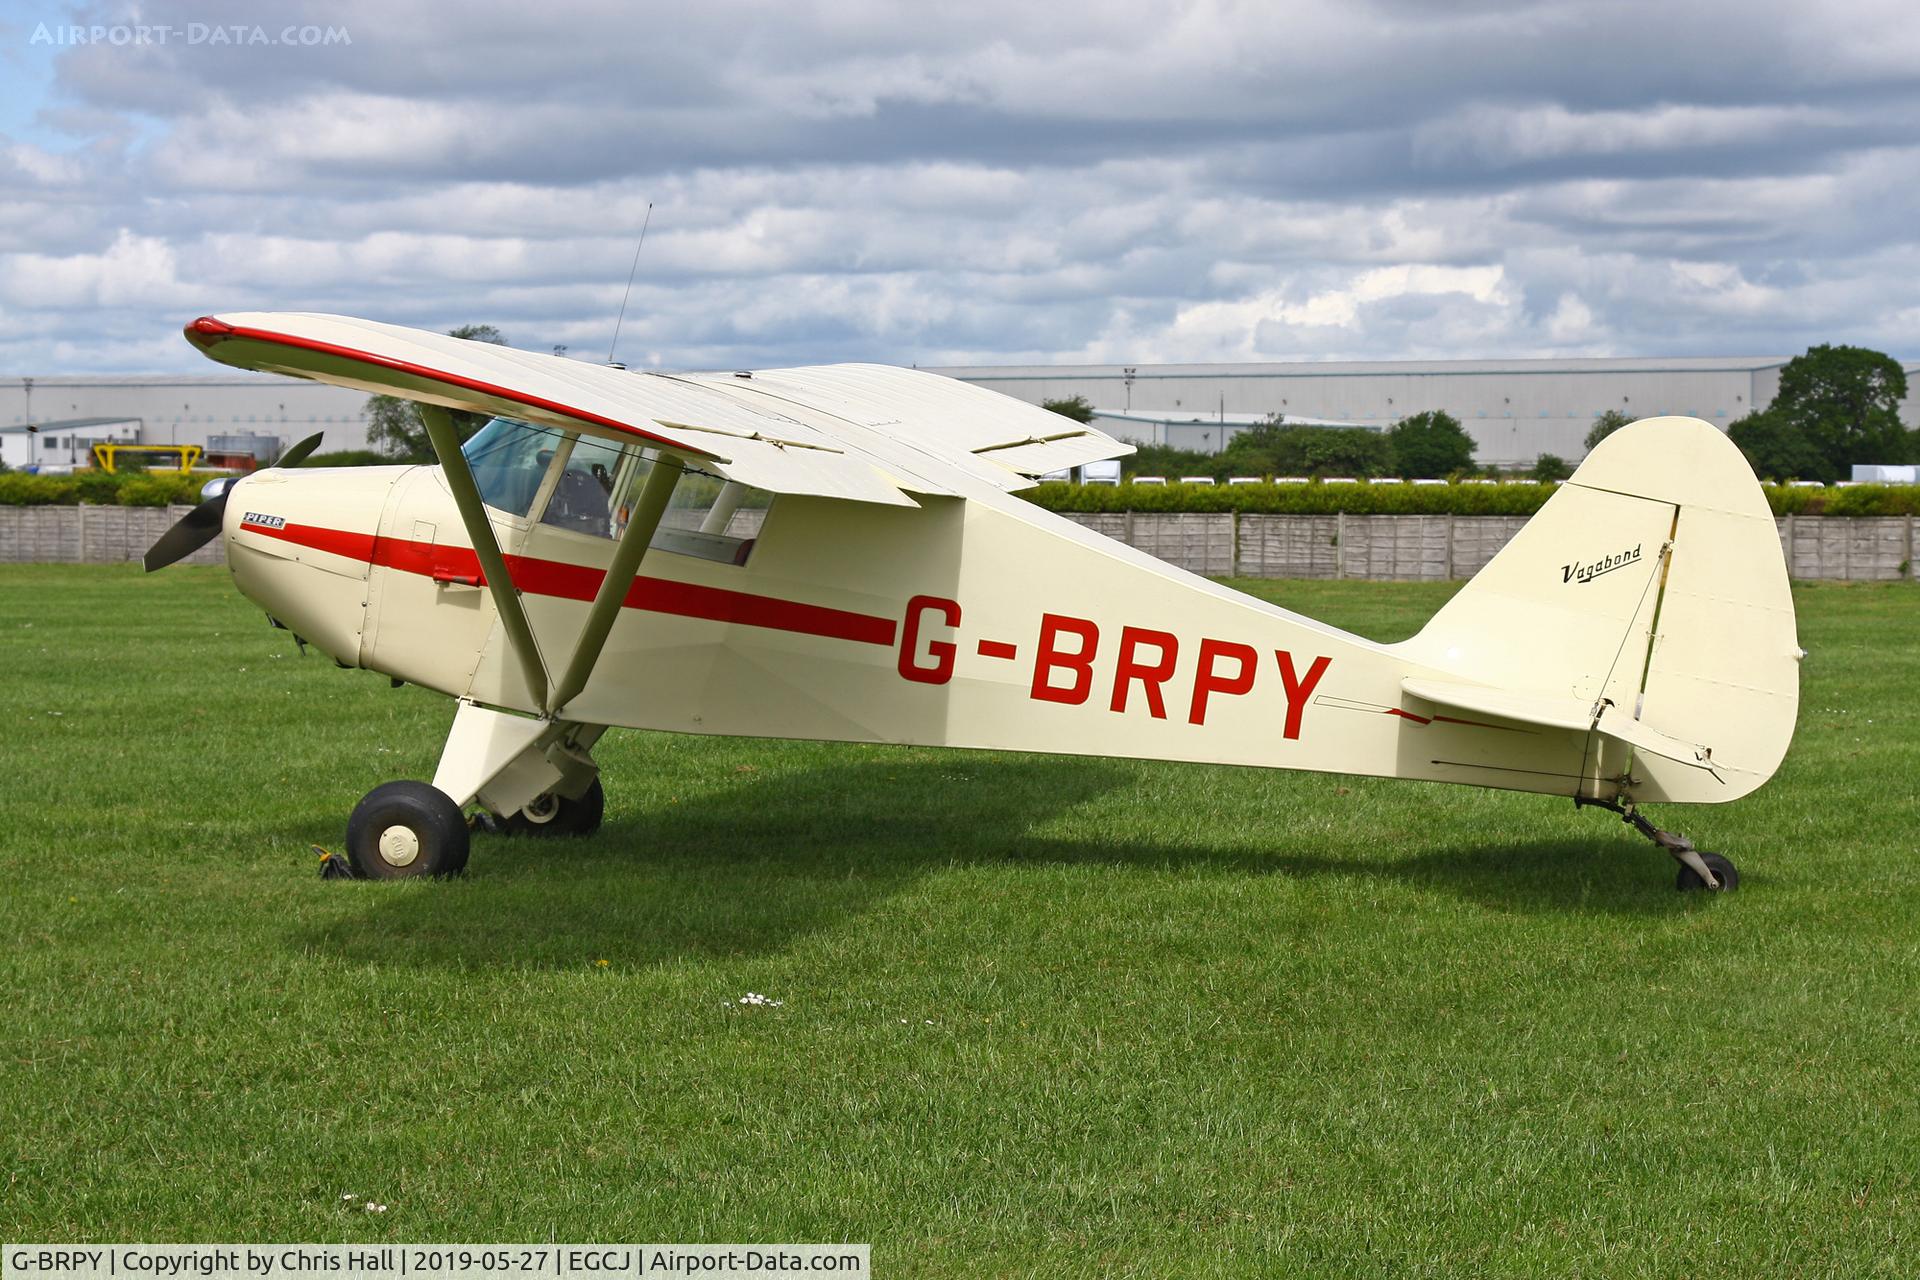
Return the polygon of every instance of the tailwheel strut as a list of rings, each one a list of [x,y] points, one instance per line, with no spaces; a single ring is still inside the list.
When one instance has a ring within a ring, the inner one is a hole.
[[[1698,850],[1691,840],[1682,835],[1659,828],[1639,812],[1633,803],[1575,796],[1575,807],[1599,807],[1620,815],[1623,821],[1672,856],[1681,865],[1676,878],[1676,890],[1732,891],[1738,887],[1739,874],[1730,860],[1717,853]]]

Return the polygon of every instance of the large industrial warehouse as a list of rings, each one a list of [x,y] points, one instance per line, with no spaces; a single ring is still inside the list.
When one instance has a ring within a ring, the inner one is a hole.
[[[1772,399],[1786,357],[1690,357],[1482,361],[1245,363],[1241,364],[951,367],[935,370],[1031,402],[1082,396],[1101,414],[1097,425],[1123,439],[1217,452],[1234,433],[1277,412],[1294,421],[1335,423],[1377,430],[1423,410],[1444,410],[1460,419],[1477,444],[1477,460],[1491,465],[1530,464],[1543,452],[1578,460],[1591,422],[1603,410],[1617,409],[1634,417],[1676,413],[1699,417],[1723,427]],[[0,457],[10,466],[84,464],[92,440],[193,444],[269,454],[315,431],[324,432],[326,450],[365,448],[364,394],[292,379],[242,375],[191,377],[133,375],[0,378]],[[1909,424],[1920,425],[1920,395],[1910,395],[1902,409]],[[1909,380],[1920,385],[1920,364],[1907,364]]]
[[[1279,412],[1291,421],[1336,423],[1378,429],[1421,411],[1443,410],[1458,418],[1475,441],[1478,462],[1496,465],[1530,464],[1544,452],[1577,461],[1585,452],[1584,440],[1596,416],[1609,408],[1637,417],[1678,414],[1702,418],[1722,428],[1773,399],[1786,357],[1664,358],[1659,357],[1483,361],[1250,363],[1193,365],[974,367],[940,369],[944,373],[1035,403],[1080,396],[1097,409],[1101,428],[1124,439],[1216,453],[1237,431]],[[1903,402],[1903,418],[1920,426],[1920,394]],[[1907,364],[1909,383],[1920,383],[1920,364]]]

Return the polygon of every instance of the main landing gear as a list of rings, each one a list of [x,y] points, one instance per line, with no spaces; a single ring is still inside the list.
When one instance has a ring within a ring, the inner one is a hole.
[[[1622,820],[1667,852],[1680,864],[1675,886],[1678,891],[1706,890],[1724,892],[1735,890],[1739,884],[1738,871],[1729,859],[1717,853],[1700,851],[1686,837],[1659,828],[1639,813],[1633,804],[1610,800],[1601,800],[1575,796],[1576,807],[1600,807],[1620,815]]]
[[[587,836],[599,828],[603,817],[605,800],[603,786],[597,777],[579,798],[569,798],[556,791],[544,793],[517,812],[499,820],[498,827],[504,833],[514,835],[556,837]]]
[[[601,825],[606,798],[590,751],[605,727],[513,715],[462,702],[433,782],[395,781],[374,788],[355,809],[348,824],[347,859],[356,877],[382,879],[456,875],[468,864],[470,830],[475,828],[522,836],[573,837],[589,835]],[[476,806],[481,814],[470,822],[464,810]]]
[[[556,792],[543,793],[514,814],[500,816],[483,811],[471,820],[446,794],[428,783],[396,780],[377,787],[360,802],[348,821],[346,853],[355,878],[378,879],[451,876],[463,871],[469,859],[471,831],[477,828],[512,836],[559,838],[589,836],[602,822],[605,800],[603,786],[596,777],[583,795],[572,799]]]
[[[373,789],[355,808],[348,822],[346,852],[358,878],[385,879],[455,875],[465,867],[469,854],[469,831],[465,815],[448,795],[427,783],[394,780]]]

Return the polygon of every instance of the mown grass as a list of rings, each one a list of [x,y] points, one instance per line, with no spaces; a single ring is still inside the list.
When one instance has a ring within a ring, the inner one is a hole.
[[[1912,868],[1920,755],[1920,591],[1907,584],[1800,589],[1806,681],[1798,740],[1780,777],[1747,802],[1654,815],[1735,858],[1744,888],[1729,898],[1675,895],[1670,862],[1607,816],[1547,798],[1231,769],[615,733],[602,744],[610,815],[599,837],[565,845],[480,837],[466,879],[419,886],[319,881],[307,844],[334,844],[356,798],[385,778],[430,776],[450,712],[443,700],[296,654],[212,569],[0,568],[0,1039],[0,1236],[20,1240],[869,1240],[881,1275],[1892,1275],[1919,1271],[1920,896]],[[1251,583],[1290,606],[1386,639],[1414,631],[1446,587]],[[378,1217],[345,1206],[343,1192],[388,1203]]]

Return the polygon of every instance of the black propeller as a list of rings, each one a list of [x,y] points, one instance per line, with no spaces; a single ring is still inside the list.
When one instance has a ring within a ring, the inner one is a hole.
[[[219,534],[223,526],[225,506],[234,483],[234,478],[223,477],[210,482],[203,492],[206,499],[167,530],[146,552],[142,562],[146,571],[153,572],[192,554]],[[322,440],[323,433],[316,433],[286,450],[274,463],[274,467],[296,466],[315,450]]]

